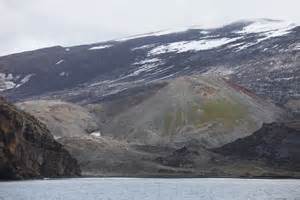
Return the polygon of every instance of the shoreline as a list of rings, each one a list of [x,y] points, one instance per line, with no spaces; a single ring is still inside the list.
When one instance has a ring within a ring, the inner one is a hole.
[[[250,180],[300,180],[300,177],[287,177],[289,176],[281,177],[260,176],[254,177],[233,177],[223,176],[225,177],[220,176],[216,177],[210,176],[190,176],[192,177],[186,176],[81,176],[79,177],[67,177],[47,178],[39,178],[10,180],[0,180],[0,183],[9,182],[19,182],[34,181],[53,180],[57,180],[78,179],[171,179],[221,179],[231,179]]]

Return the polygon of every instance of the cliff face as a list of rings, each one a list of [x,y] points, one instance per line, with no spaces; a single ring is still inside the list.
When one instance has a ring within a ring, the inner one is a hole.
[[[0,99],[0,179],[16,179],[40,177],[79,176],[80,174],[80,169],[76,160],[72,158],[68,152],[64,149],[62,145],[56,142],[45,125],[41,123],[35,118],[28,114],[19,110],[14,106],[6,102],[2,99]]]

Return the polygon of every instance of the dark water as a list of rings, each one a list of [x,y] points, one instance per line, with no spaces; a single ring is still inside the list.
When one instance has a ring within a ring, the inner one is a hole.
[[[249,180],[245,179],[142,179],[120,178],[85,178],[81,179],[38,180],[32,181],[0,182],[0,200],[80,200],[157,200],[232,200],[300,200],[300,180],[259,180],[253,179]]]

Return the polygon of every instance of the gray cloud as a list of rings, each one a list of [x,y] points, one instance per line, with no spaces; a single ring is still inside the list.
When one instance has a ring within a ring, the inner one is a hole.
[[[0,55],[1,55],[55,45],[59,45],[68,46],[102,41],[122,37],[129,35],[185,26],[199,25],[205,27],[210,27],[228,23],[236,20],[254,18],[270,18],[287,20],[300,23],[299,0],[249,0],[245,1],[237,0],[133,0],[30,0],[23,1],[17,0],[0,0],[0,11],[1,15],[0,20],[1,29],[0,36]]]

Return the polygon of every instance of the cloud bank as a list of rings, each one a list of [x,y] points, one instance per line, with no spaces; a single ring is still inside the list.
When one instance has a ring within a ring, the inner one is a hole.
[[[3,55],[55,45],[69,46],[103,41],[131,35],[178,27],[198,25],[204,27],[213,27],[239,20],[244,19],[266,18],[287,20],[300,24],[299,0],[248,0],[244,1],[238,0],[142,0],[44,0],[28,0],[24,1],[16,0],[0,0],[0,11],[1,15],[0,20],[1,29],[0,34],[0,55]]]

